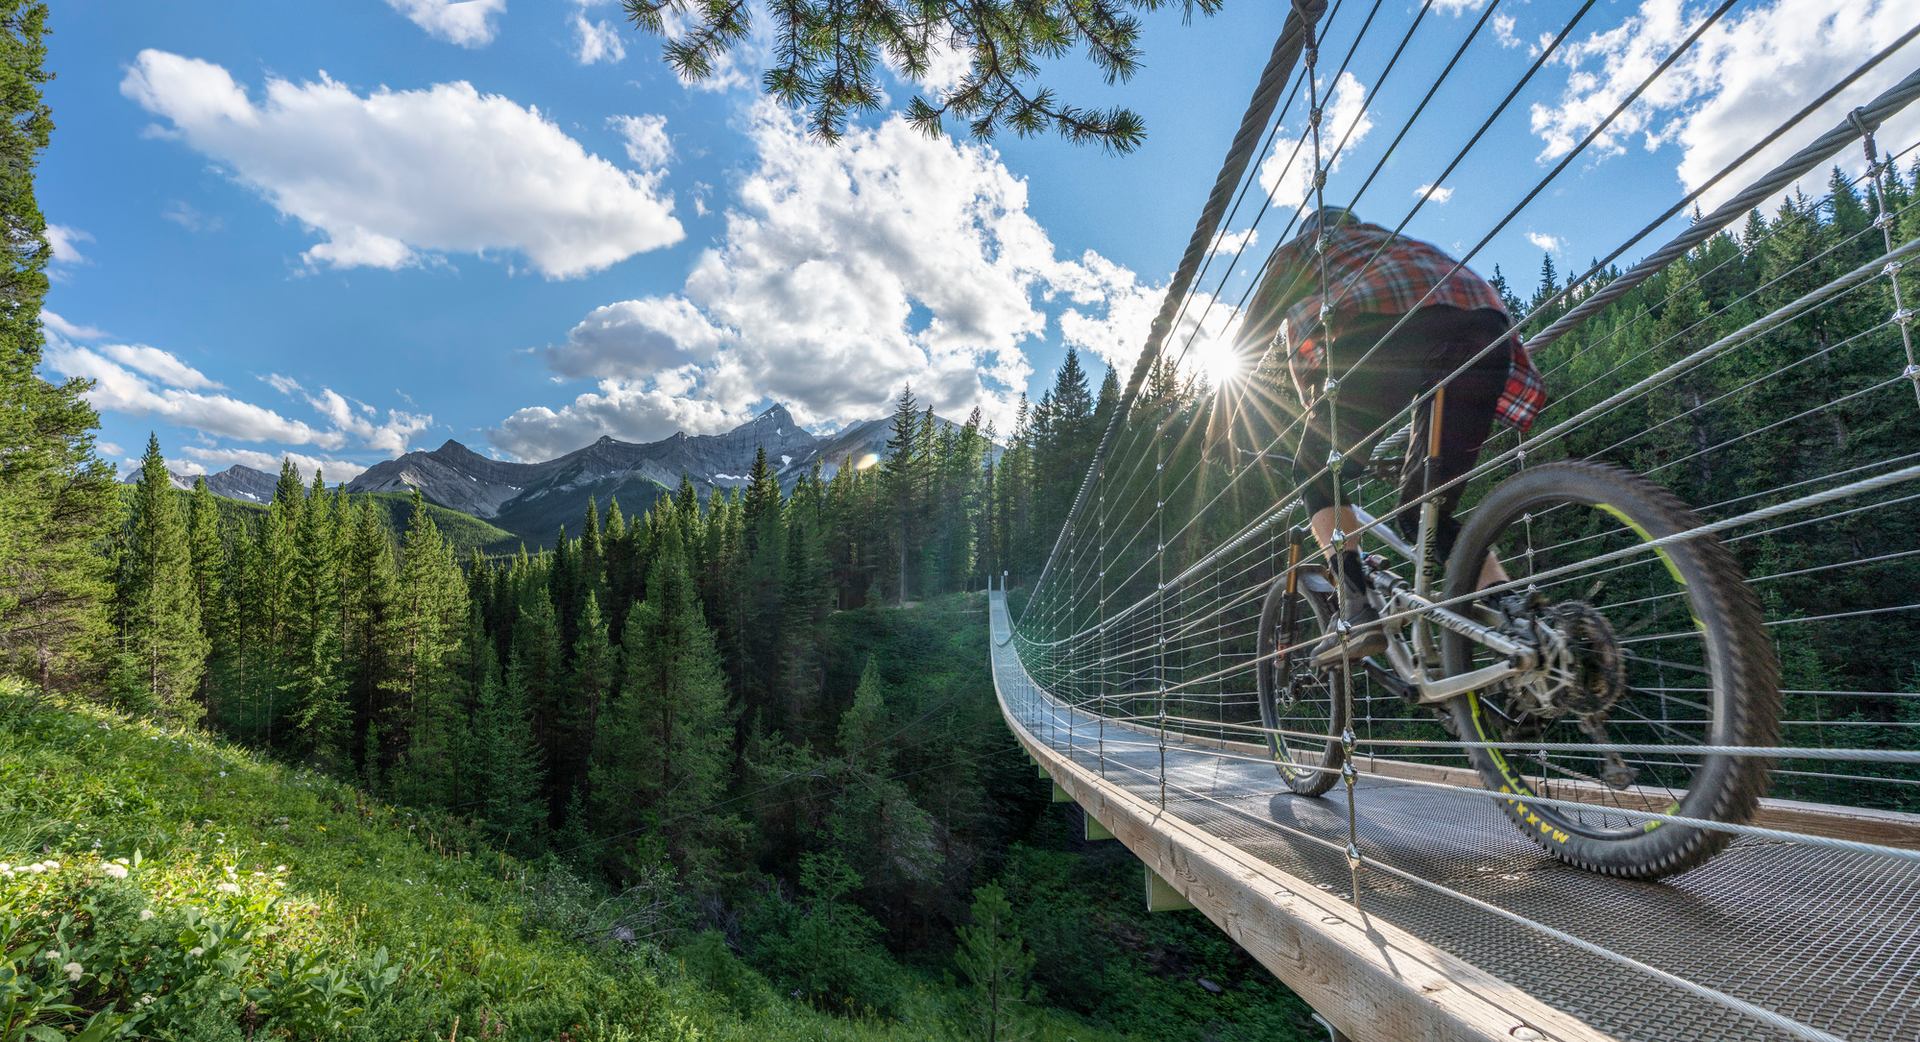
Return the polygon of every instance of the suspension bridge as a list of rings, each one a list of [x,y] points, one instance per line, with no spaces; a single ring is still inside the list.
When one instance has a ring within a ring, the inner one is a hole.
[[[1411,130],[1465,104],[1445,92],[1500,5],[1489,1],[1461,32],[1435,25],[1431,0],[1397,28],[1381,10],[1295,0],[1059,538],[1032,581],[989,590],[992,673],[1005,720],[1059,801],[1083,809],[1088,839],[1116,839],[1141,859],[1150,907],[1198,909],[1316,1009],[1336,1036],[1354,1039],[1887,1040],[1920,1039],[1920,614],[1910,569],[1920,561],[1920,374],[1911,331],[1920,201],[1898,172],[1917,144],[1889,139],[1920,94],[1920,23],[1888,37],[1749,147],[1516,320],[1554,397],[1531,430],[1495,434],[1465,484],[1468,530],[1476,501],[1502,480],[1566,457],[1619,460],[1682,495],[1694,512],[1670,535],[1567,524],[1560,506],[1508,523],[1509,588],[1606,605],[1625,695],[1597,718],[1514,718],[1478,731],[1438,716],[1409,683],[1375,661],[1336,666],[1320,700],[1271,693],[1300,657],[1285,634],[1272,641],[1274,591],[1321,559],[1300,534],[1305,484],[1330,473],[1364,476],[1356,460],[1295,458],[1314,406],[1338,407],[1332,369],[1297,402],[1271,344],[1253,343],[1243,379],[1165,389],[1249,304],[1226,289],[1253,237],[1228,232],[1274,217],[1284,244],[1305,215],[1331,204],[1388,211],[1367,194],[1389,161],[1432,165],[1431,187],[1471,170],[1484,136],[1579,29],[1593,2],[1578,6],[1450,158],[1396,152]],[[1733,553],[1780,671],[1780,708],[1758,742],[1727,737],[1724,660],[1667,550],[1710,538]],[[1534,816],[1613,836],[1692,828],[1726,840],[1719,855],[1659,878],[1624,878],[1575,867],[1523,831]],[[1407,559],[1387,621],[1404,624],[1422,678],[1440,674],[1420,628],[1470,595],[1432,593],[1394,523],[1420,509],[1383,482],[1350,482],[1361,531],[1335,534],[1341,546],[1400,547]],[[1698,12],[1682,37],[1460,257],[1467,266],[1736,10],[1731,0]],[[1400,127],[1365,173],[1349,126],[1328,126],[1326,87],[1369,54],[1368,111],[1402,109]],[[1768,794],[1738,822],[1689,814],[1687,780],[1731,762],[1765,764]],[[1419,446],[1396,436],[1434,396],[1431,389],[1365,442],[1376,471]],[[1408,53],[1451,58],[1402,102],[1383,89]],[[1770,225],[1734,227],[1782,198],[1797,199]],[[1290,152],[1283,176],[1258,177],[1253,159]],[[1799,186],[1845,164],[1819,200]],[[1392,231],[1397,238],[1433,195],[1430,187]],[[1488,761],[1508,772],[1505,792],[1484,781]],[[1339,300],[1321,264],[1319,294]]]

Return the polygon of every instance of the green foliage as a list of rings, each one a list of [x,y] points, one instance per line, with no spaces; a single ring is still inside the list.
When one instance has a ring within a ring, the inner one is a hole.
[[[958,929],[959,947],[954,960],[974,989],[978,1021],[978,1037],[988,1042],[999,1042],[1023,1037],[1020,1028],[1022,1005],[1031,998],[1030,978],[1036,959],[1020,939],[1006,895],[998,885],[990,884],[975,890],[970,923]]]
[[[1096,143],[1113,152],[1129,152],[1145,139],[1144,121],[1129,108],[1088,109],[1061,101],[1052,88],[1035,83],[1042,63],[1080,48],[1108,83],[1130,79],[1140,63],[1138,12],[1158,8],[1158,0],[1088,0],[1072,4],[993,1],[945,7],[895,0],[845,8],[820,0],[795,0],[767,8],[775,44],[762,81],[767,92],[790,106],[806,109],[809,129],[822,140],[838,140],[854,116],[882,108],[888,98],[878,75],[884,65],[907,83],[922,78],[933,61],[949,50],[970,59],[960,82],[909,102],[905,117],[920,130],[938,135],[947,116],[963,121],[974,136],[985,139],[1005,127],[1024,137],[1052,130],[1075,143]],[[667,36],[664,59],[683,79],[698,80],[711,75],[722,58],[749,37],[754,7],[744,2],[689,4],[682,0],[624,0],[629,17],[641,27]],[[1186,0],[1187,14],[1218,11],[1220,0]],[[691,22],[685,33],[669,32],[669,17]]]
[[[34,191],[35,168],[54,126],[42,92],[51,75],[45,68],[48,8],[38,0],[0,0],[0,233],[0,396],[0,602],[0,673],[33,676],[43,685],[74,682],[92,672],[108,629],[108,564],[98,546],[119,523],[112,471],[92,450],[97,414],[81,396],[92,384],[80,378],[52,385],[36,374],[44,340],[40,319],[50,249]]]
[[[188,722],[198,719],[202,708],[195,699],[208,654],[187,527],[156,439],[151,435],[117,567],[114,613],[118,634],[113,681],[117,697],[133,708]]]

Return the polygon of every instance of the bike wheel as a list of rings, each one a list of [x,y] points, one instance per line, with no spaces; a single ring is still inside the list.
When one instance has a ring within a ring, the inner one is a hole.
[[[1770,763],[1760,757],[1696,751],[1620,753],[1617,761],[1595,752],[1555,751],[1555,744],[1599,744],[1577,713],[1540,712],[1539,691],[1553,690],[1561,704],[1597,708],[1607,743],[1646,746],[1777,746],[1779,713],[1778,668],[1757,601],[1732,555],[1711,535],[1635,552],[1646,543],[1700,526],[1702,520],[1666,489],[1616,466],[1564,461],[1529,469],[1500,484],[1475,510],[1459,536],[1447,573],[1447,597],[1464,597],[1476,591],[1481,561],[1489,550],[1498,553],[1516,580],[1539,575],[1527,613],[1570,635],[1569,649],[1529,688],[1512,684],[1463,695],[1450,704],[1459,734],[1466,740],[1528,743],[1522,748],[1469,750],[1472,761],[1489,786],[1516,795],[1500,805],[1524,833],[1554,856],[1592,871],[1629,878],[1658,878],[1699,865],[1723,849],[1733,837],[1724,832],[1610,813],[1621,808],[1741,824],[1750,818],[1767,785]],[[1488,649],[1450,631],[1442,640],[1445,667],[1455,675],[1495,661]],[[1580,808],[1531,804],[1526,795],[1580,802]]]
[[[1319,797],[1336,783],[1345,757],[1338,736],[1346,725],[1345,670],[1315,670],[1310,663],[1313,647],[1327,629],[1331,615],[1324,598],[1297,589],[1289,595],[1285,574],[1271,585],[1262,603],[1257,643],[1256,682],[1261,718],[1278,773],[1295,793]],[[1310,738],[1303,735],[1322,735],[1326,738]]]

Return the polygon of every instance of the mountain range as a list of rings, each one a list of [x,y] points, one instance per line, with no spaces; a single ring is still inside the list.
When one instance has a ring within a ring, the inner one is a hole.
[[[723,433],[707,435],[676,434],[654,442],[634,443],[603,436],[590,445],[545,462],[523,463],[491,459],[452,439],[430,451],[415,451],[375,465],[344,485],[348,493],[407,492],[417,489],[432,503],[486,520],[537,547],[551,540],[562,524],[577,530],[589,497],[603,504],[616,496],[627,514],[638,513],[678,486],[683,475],[690,478],[703,499],[713,490],[746,486],[757,452],[764,449],[782,484],[788,490],[818,462],[824,475],[831,477],[848,458],[863,467],[884,456],[891,431],[890,418],[859,422],[831,435],[815,435],[799,425],[782,405],[773,405],[743,425]],[[206,478],[213,494],[254,503],[270,502],[277,476],[238,465]],[[959,426],[936,416],[941,427]]]

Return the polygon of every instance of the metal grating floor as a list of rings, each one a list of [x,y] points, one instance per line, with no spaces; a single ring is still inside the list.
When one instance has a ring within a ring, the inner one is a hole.
[[[1367,777],[1356,790],[1360,845],[1367,861],[1396,868],[1850,1042],[1913,1042],[1920,1037],[1920,865],[1861,854],[1745,838],[1703,867],[1655,884],[1597,876],[1551,860],[1519,834],[1489,799]],[[1358,893],[1363,909],[1623,1040],[1745,1042],[1796,1036],[1645,973],[1571,946],[1455,897],[1440,895],[1378,870],[1362,871]],[[1165,748],[1167,808],[1172,814],[1291,874],[1345,897],[1355,884],[1342,851],[1348,839],[1345,798],[1338,789],[1319,799],[1294,796],[1266,764],[1224,759],[1194,747]],[[1063,706],[1038,691],[1010,643],[1004,600],[995,595],[991,614],[995,682],[1030,734],[1084,766],[1100,772],[1099,719]],[[1108,725],[1104,745],[1106,782],[1151,802],[1160,799],[1161,750],[1151,738]],[[1339,849],[1312,842],[1300,834],[1331,840]]]

